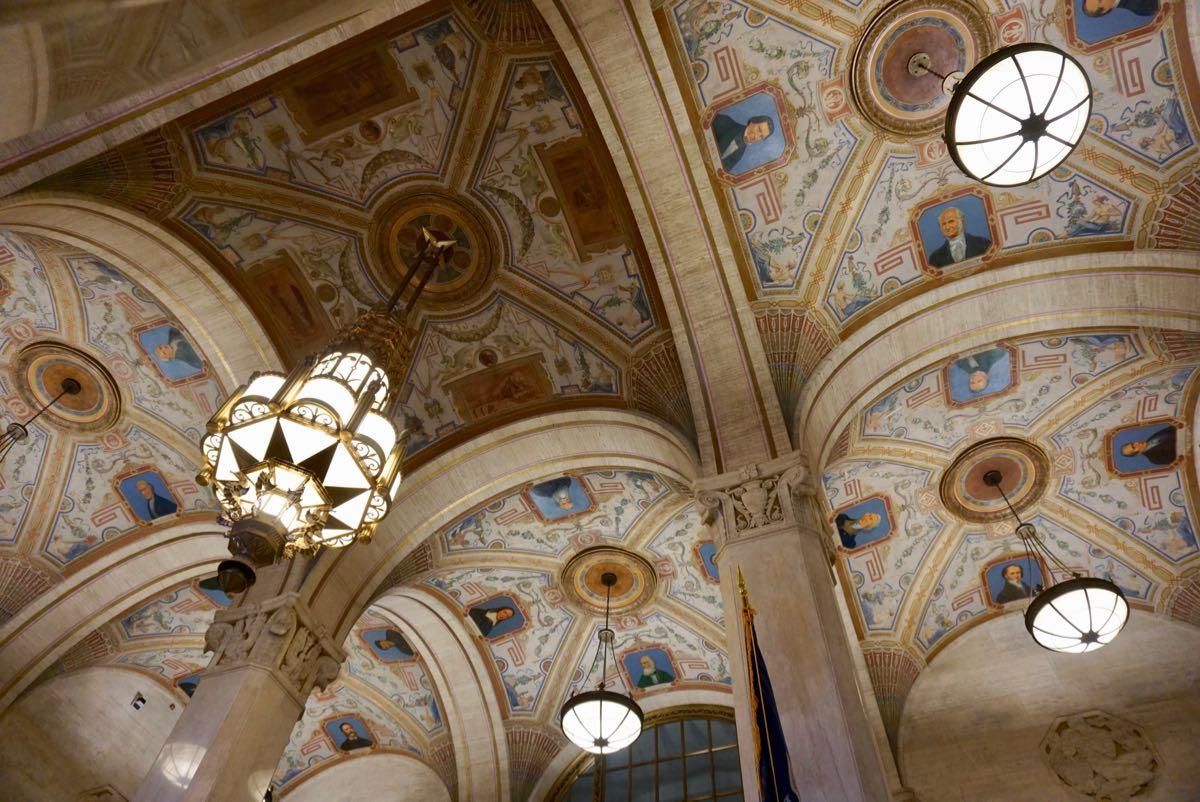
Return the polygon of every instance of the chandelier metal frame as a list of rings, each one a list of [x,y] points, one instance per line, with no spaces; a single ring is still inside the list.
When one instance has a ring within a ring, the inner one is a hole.
[[[1111,641],[1120,633],[1128,619],[1129,608],[1123,592],[1116,584],[1104,579],[1084,576],[1070,568],[1043,543],[1033,524],[1023,521],[1009,500],[1002,486],[1003,476],[999,470],[988,470],[983,477],[984,483],[998,491],[1018,524],[1015,532],[1026,550],[1027,562],[1031,555],[1039,557],[1048,568],[1047,585],[1031,588],[1034,598],[1024,613],[1026,627],[1034,641],[1047,650],[1064,653],[1084,653],[1097,650]],[[1070,575],[1070,579],[1054,583],[1053,570]],[[1031,566],[1026,570],[1032,578]]]
[[[584,682],[590,677],[598,661],[601,665],[600,677],[595,690],[579,692],[569,698],[560,709],[559,722],[565,735],[577,746],[593,754],[611,754],[627,747],[639,737],[644,723],[643,712],[626,685],[627,694],[607,690],[607,668],[609,654],[622,683],[613,644],[615,635],[609,625],[611,592],[617,581],[616,573],[606,572],[599,578],[606,589],[605,624],[598,634],[598,649]],[[620,717],[614,725],[611,718],[606,730],[604,716],[606,708],[613,708]],[[580,714],[581,709],[590,715],[593,708],[596,713],[595,727]]]

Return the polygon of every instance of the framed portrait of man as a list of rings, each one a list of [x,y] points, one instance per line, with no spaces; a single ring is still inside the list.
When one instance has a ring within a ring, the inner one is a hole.
[[[736,185],[786,164],[794,150],[794,138],[787,112],[788,107],[782,92],[773,84],[764,82],[737,93],[714,104],[705,115],[703,126],[708,129],[718,175]]]
[[[988,562],[982,573],[982,580],[987,601],[990,605],[1002,607],[1008,603],[1030,600],[1045,584],[1044,569],[1037,557],[1027,554],[1009,556]]]
[[[1119,476],[1132,476],[1173,470],[1182,458],[1179,443],[1182,424],[1170,418],[1160,418],[1114,428],[1106,434],[1106,456],[1110,471]]]
[[[936,198],[917,207],[913,227],[919,250],[927,273],[938,275],[947,269],[989,256],[996,250],[990,198],[981,189],[972,188]]]
[[[874,495],[838,509],[834,516],[834,524],[840,545],[846,550],[856,550],[872,544],[885,538],[891,533],[893,526],[893,519],[889,500],[883,495]]]

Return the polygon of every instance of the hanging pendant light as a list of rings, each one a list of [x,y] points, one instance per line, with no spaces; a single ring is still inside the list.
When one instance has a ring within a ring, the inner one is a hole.
[[[1036,594],[1025,613],[1025,623],[1030,634],[1038,644],[1052,651],[1077,654],[1095,651],[1115,639],[1128,619],[1129,609],[1123,592],[1116,584],[1104,579],[1083,576],[1072,571],[1043,544],[1033,525],[1022,521],[1009,501],[1001,485],[1003,478],[1000,471],[990,470],[983,475],[984,483],[997,489],[1018,523],[1016,533],[1029,553],[1043,557],[1047,567],[1052,564],[1063,573],[1070,573],[1073,578],[1035,590]],[[1052,582],[1052,575],[1045,580]]]
[[[75,395],[81,392],[81,385],[76,379],[68,377],[62,381],[59,392],[55,397],[45,404],[28,420],[23,423],[11,422],[0,436],[0,462],[2,462],[18,442],[22,442],[28,438],[28,431],[27,426],[39,417],[65,395]]]
[[[617,693],[606,689],[607,660],[611,653],[615,669],[617,664],[613,648],[614,632],[609,626],[609,605],[612,587],[617,583],[617,576],[610,571],[601,575],[601,582],[607,589],[604,627],[598,634],[598,649],[591,668],[594,669],[597,661],[601,662],[600,678],[595,690],[577,693],[566,701],[560,710],[560,725],[564,733],[575,745],[592,754],[611,754],[627,747],[635,741],[642,731],[643,712],[630,695]]]
[[[915,75],[932,75],[942,79],[944,92],[951,95],[943,137],[952,159],[964,174],[982,183],[997,186],[1016,186],[1034,181],[1065,161],[1083,137],[1090,114],[1093,91],[1089,79],[1079,62],[1062,50],[1046,44],[1024,43],[1005,47],[982,60],[966,74],[943,75],[931,69],[932,58],[924,52],[915,54],[909,59],[909,72]]]
[[[335,337],[322,356],[306,359],[288,374],[261,371],[231,395],[212,418],[201,444],[203,464],[198,481],[211,485],[230,529],[229,547],[234,559],[223,562],[217,572],[223,586],[233,593],[246,589],[254,580],[254,569],[297,553],[313,554],[322,547],[343,548],[359,541],[368,541],[398,493],[402,477],[400,464],[407,436],[393,425],[398,388],[411,362],[414,339],[406,324],[427,281],[453,252],[454,241],[439,233],[423,228],[417,244],[418,254],[386,306],[368,310]],[[418,273],[418,282],[400,315],[395,312],[404,291]]]

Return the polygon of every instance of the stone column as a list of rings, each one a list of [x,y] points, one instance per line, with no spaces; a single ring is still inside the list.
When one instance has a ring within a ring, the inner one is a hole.
[[[835,596],[832,543],[821,522],[802,456],[794,453],[781,458],[696,482],[696,490],[716,536],[733,676],[739,744],[754,744],[737,582],[739,569],[744,577],[750,603],[756,612],[755,624],[787,742],[796,791],[804,802],[879,802],[890,799],[876,744],[857,682],[852,643],[847,639]],[[757,768],[752,748],[740,750],[747,799],[757,798]]]
[[[299,562],[290,561],[259,572],[258,581],[233,608],[218,611],[205,636],[205,650],[214,654],[192,698],[132,800],[138,802],[261,802],[297,720],[302,716],[308,696],[314,686],[323,688],[336,677],[346,653],[327,634],[296,589],[302,572]]]

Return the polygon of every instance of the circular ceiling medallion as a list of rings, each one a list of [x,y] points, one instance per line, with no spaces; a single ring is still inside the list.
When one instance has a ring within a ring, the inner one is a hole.
[[[985,523],[1010,518],[1011,514],[996,488],[987,484],[983,477],[990,471],[999,471],[1002,476],[1001,487],[1018,513],[1036,503],[1045,492],[1049,479],[1049,460],[1041,448],[1027,441],[1010,437],[999,437],[978,442],[965,449],[943,473],[939,487],[941,499],[947,510],[962,520]]]
[[[57,342],[43,341],[28,345],[17,355],[13,372],[17,379],[17,393],[31,410],[37,410],[54,399],[61,392],[64,381],[74,380],[80,387],[79,393],[63,395],[38,420],[49,419],[66,428],[83,431],[99,431],[111,427],[120,415],[121,403],[118,385],[106,367],[97,360],[77,349]]]
[[[611,611],[615,613],[632,610],[652,598],[657,582],[653,567],[646,559],[622,548],[606,545],[600,545],[583,550],[572,557],[563,568],[561,585],[569,597],[588,612],[599,615],[604,614],[607,589],[602,580],[603,575],[610,572],[616,576],[616,583],[612,586]]]
[[[487,226],[481,214],[456,196],[440,192],[404,195],[385,207],[378,216],[380,223],[372,225],[370,234],[374,252],[379,255],[383,274],[378,276],[379,284],[390,294],[417,258],[423,228],[443,233],[456,242],[451,258],[435,271],[422,293],[422,303],[441,305],[459,304],[475,297],[491,282],[496,253]]]
[[[910,70],[910,58],[919,53],[927,54],[929,68],[944,75],[969,69],[992,49],[992,29],[985,14],[967,0],[936,0],[932,2],[901,0],[880,12],[868,25],[855,50],[851,68],[851,94],[864,117],[880,129],[907,137],[921,137],[942,129],[949,98],[942,90],[942,81],[932,75]]]

